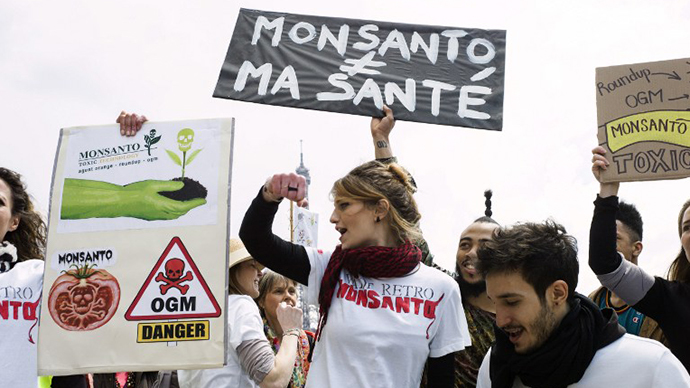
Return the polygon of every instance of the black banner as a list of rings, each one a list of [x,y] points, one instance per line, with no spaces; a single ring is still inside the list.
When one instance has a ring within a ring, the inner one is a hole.
[[[501,130],[505,64],[505,31],[404,24],[340,18],[331,18],[241,9],[213,97],[277,105],[380,117],[383,103],[393,108],[396,119],[438,124]]]

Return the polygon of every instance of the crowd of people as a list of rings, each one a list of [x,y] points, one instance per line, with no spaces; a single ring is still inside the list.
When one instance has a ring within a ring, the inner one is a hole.
[[[333,184],[331,192],[334,206],[330,219],[340,236],[340,245],[322,250],[294,244],[271,233],[278,206],[285,199],[304,206],[307,188],[305,177],[292,173],[277,173],[262,184],[243,219],[238,238],[230,239],[225,367],[217,369],[112,373],[39,378],[38,385],[58,387],[379,387],[633,387],[690,387],[690,338],[686,324],[690,318],[690,226],[690,200],[683,205],[678,216],[679,253],[666,278],[650,276],[637,263],[642,250],[643,222],[635,206],[618,200],[619,183],[602,182],[601,173],[611,166],[603,147],[593,148],[592,173],[600,183],[591,224],[589,266],[603,285],[588,297],[576,292],[579,269],[575,239],[553,220],[502,226],[492,216],[492,192],[487,190],[485,214],[472,222],[460,233],[454,272],[437,267],[420,230],[421,215],[414,197],[416,182],[393,154],[389,136],[395,124],[392,110],[384,106],[384,116],[370,121],[376,159],[357,166]],[[22,299],[29,314],[9,320],[5,312],[0,321],[3,334],[0,379],[5,387],[36,387],[36,327],[42,283],[46,228],[17,173],[0,167],[0,288],[10,285],[30,291],[31,297],[0,294],[4,305]],[[305,300],[320,307],[317,332],[303,331],[301,310],[296,307],[298,283],[305,286]],[[147,118],[123,112],[117,119],[123,136],[134,136]]]

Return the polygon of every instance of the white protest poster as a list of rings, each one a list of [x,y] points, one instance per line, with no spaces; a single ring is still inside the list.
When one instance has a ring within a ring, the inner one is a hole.
[[[39,332],[38,367],[40,375],[64,375],[99,372],[144,371],[222,367],[225,356],[225,313],[227,289],[227,257],[229,226],[229,185],[231,174],[234,119],[208,119],[171,122],[147,122],[134,138],[121,136],[117,125],[65,128],[61,132],[52,181],[48,238]]]
[[[296,206],[291,201],[290,206],[291,216],[290,214],[291,242],[307,247],[318,247],[318,213],[312,212],[305,208]],[[299,284],[298,291],[298,307],[303,310],[303,328],[315,331],[317,327],[319,317],[318,306],[314,305],[308,305],[306,302],[305,292],[306,292],[305,286]]]
[[[292,223],[292,242],[307,247],[317,247],[318,241],[318,213],[312,212],[304,208],[297,206],[291,206],[292,213],[291,217]]]

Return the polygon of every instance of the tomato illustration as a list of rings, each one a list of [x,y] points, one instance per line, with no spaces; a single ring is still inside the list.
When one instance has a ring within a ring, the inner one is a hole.
[[[96,329],[106,324],[116,312],[120,297],[120,288],[116,278],[105,270],[101,269],[96,270],[93,266],[85,265],[80,267],[72,264],[73,269],[66,271],[56,279],[49,293],[48,308],[51,316],[56,323],[65,330],[74,331],[87,331]]]

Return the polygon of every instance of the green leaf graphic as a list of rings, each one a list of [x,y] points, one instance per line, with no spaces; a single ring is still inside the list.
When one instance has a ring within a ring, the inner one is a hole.
[[[182,163],[178,155],[173,152],[174,151],[166,150],[166,152],[173,162],[179,166],[182,166]]]
[[[187,159],[186,164],[187,165],[189,165],[195,158],[202,149],[198,149],[198,150],[193,151],[189,158]]]

